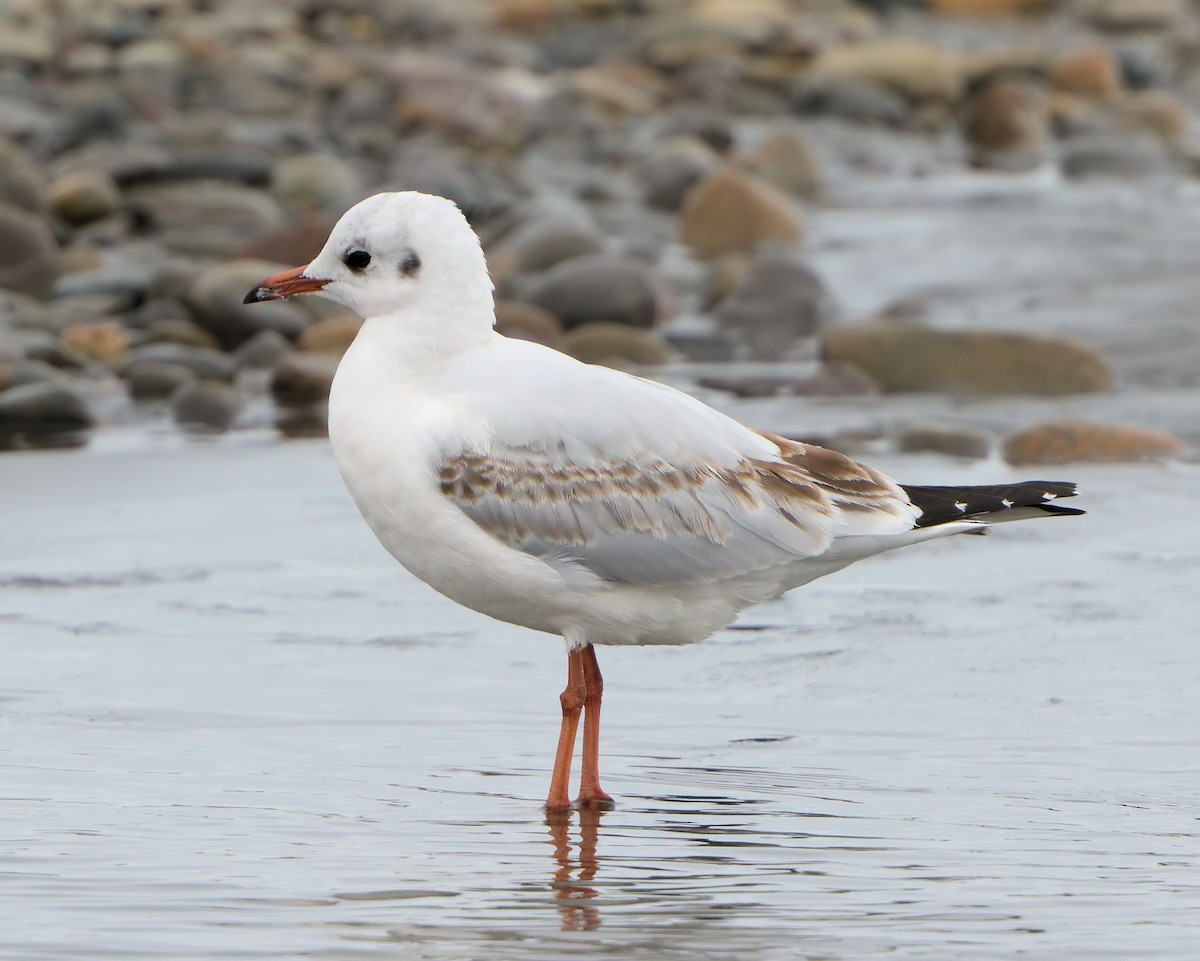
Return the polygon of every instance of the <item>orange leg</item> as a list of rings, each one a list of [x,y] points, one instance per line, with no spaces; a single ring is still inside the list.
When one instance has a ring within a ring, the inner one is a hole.
[[[599,746],[601,706],[603,691],[603,680],[594,648],[590,643],[581,650],[584,685],[584,720],[582,769],[580,793],[576,803],[577,808],[608,809],[614,806],[612,798],[604,791],[599,782]]]
[[[579,720],[586,700],[586,684],[582,649],[568,653],[568,679],[566,687],[560,696],[562,719],[554,769],[550,788],[545,807],[548,813],[570,811],[569,785],[570,771]]]

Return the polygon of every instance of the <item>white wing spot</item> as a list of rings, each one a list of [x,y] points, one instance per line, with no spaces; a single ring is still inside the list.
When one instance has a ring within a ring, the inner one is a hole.
[[[1004,508],[1011,508],[1013,505],[1013,501],[1003,497],[1002,502]]]
[[[1049,501],[1057,498],[1056,494],[1048,492],[1044,492],[1042,496],[1043,500]]]
[[[961,502],[955,502],[955,508],[961,512],[965,512],[967,508],[967,503],[959,501]]]

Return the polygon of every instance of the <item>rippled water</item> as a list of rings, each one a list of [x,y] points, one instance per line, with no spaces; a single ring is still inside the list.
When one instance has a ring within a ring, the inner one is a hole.
[[[614,812],[548,824],[539,809],[550,771],[565,660],[557,642],[459,610],[396,569],[352,512],[322,442],[280,444],[253,437],[213,447],[30,454],[0,458],[0,731],[0,958],[20,959],[497,958],[1131,958],[1193,959],[1200,939],[1200,644],[1199,554],[1190,522],[1197,468],[1086,470],[1088,518],[1006,526],[987,539],[962,538],[883,556],[752,612],[738,628],[693,649],[601,650],[607,681],[604,783],[620,802]],[[1003,468],[883,459],[880,466],[917,483],[937,476],[984,481]]]

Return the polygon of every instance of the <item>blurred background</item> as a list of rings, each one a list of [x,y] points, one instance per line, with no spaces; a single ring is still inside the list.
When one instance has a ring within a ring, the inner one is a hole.
[[[0,0],[0,891],[4,961],[278,959],[780,959],[1094,958],[1193,961],[1200,935],[1196,798],[1200,791],[1200,603],[1195,508],[1200,417],[1200,2],[1161,0]],[[838,447],[908,483],[987,483],[1039,476],[1081,481],[1088,516],[1017,525],[883,555],[755,610],[703,646],[605,650],[604,778],[617,810],[553,825],[541,818],[564,675],[560,642],[461,610],[397,568],[353,511],[323,437],[329,382],[360,321],[316,296],[243,307],[242,296],[268,274],[309,260],[345,208],[377,190],[443,193],[460,204],[485,242],[503,332],[678,385],[753,426]]]
[[[850,449],[899,447],[978,459],[999,450],[1013,463],[1176,457],[1193,440],[1199,346],[1195,337],[1196,141],[1200,16],[1186,0],[441,0],[284,0],[4,0],[0,12],[0,443],[7,447],[81,444],[115,430],[320,432],[328,383],[358,319],[316,299],[242,307],[241,294],[268,272],[308,261],[346,207],[376,190],[419,189],[456,199],[483,237],[497,290],[501,329],[597,362],[653,371],[711,399],[805,397],[765,414],[774,427]]]

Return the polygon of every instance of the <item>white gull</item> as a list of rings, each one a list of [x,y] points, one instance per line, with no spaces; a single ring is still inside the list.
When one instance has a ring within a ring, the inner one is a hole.
[[[985,520],[1080,512],[1050,502],[1076,492],[1073,483],[1035,481],[986,487],[905,487],[841,454],[752,429],[667,386],[573,359],[550,348],[496,334],[492,286],[478,238],[458,208],[445,198],[405,192],[375,195],[347,211],[313,262],[267,279],[245,297],[250,302],[318,291],[366,319],[338,369],[329,402],[329,435],[339,469],[359,510],[385,548],[414,575],[456,602],[501,620],[564,637],[569,659],[558,750],[546,808],[569,809],[568,782],[578,723],[583,717],[584,749],[579,807],[611,805],[598,779],[598,750],[602,682],[593,644],[685,644],[701,640],[732,622],[740,611],[882,551],[952,534],[986,532]]]

